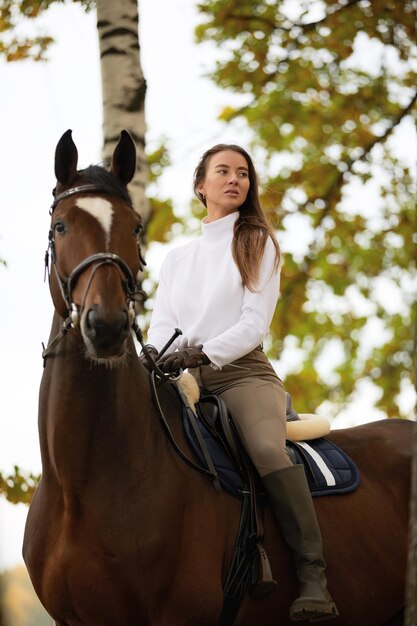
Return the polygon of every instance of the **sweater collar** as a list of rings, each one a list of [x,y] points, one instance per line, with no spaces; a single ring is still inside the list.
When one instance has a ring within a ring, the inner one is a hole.
[[[211,241],[215,242],[226,237],[233,236],[233,231],[234,225],[239,216],[239,211],[235,211],[225,216],[208,223],[203,220],[201,223],[201,227],[203,240],[208,242]]]

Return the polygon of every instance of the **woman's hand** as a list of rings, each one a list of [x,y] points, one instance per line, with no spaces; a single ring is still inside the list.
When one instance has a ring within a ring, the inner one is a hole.
[[[195,368],[204,364],[206,365],[210,364],[210,360],[203,351],[203,345],[186,348],[180,351],[175,352],[161,358],[158,362],[158,366],[165,372],[175,372],[180,369]]]
[[[149,355],[152,359],[154,361],[155,361],[158,354],[158,350],[153,346],[149,344],[148,345],[144,345]],[[140,360],[146,369],[151,370],[151,366],[146,356],[143,351],[142,351],[139,357]]]

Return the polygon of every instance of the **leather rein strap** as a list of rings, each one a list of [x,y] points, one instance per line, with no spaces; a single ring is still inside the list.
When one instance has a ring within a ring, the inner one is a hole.
[[[175,451],[185,463],[186,463],[195,470],[206,476],[213,481],[216,491],[220,492],[221,490],[218,474],[217,473],[212,462],[211,458],[207,452],[210,462],[207,469],[191,460],[181,449],[177,443],[165,416],[159,400],[157,389],[157,374],[154,370],[150,376],[150,384],[153,398],[159,417],[171,444]],[[198,431],[198,425],[194,426]],[[189,417],[192,412],[190,408]],[[168,382],[173,382],[172,380]]]

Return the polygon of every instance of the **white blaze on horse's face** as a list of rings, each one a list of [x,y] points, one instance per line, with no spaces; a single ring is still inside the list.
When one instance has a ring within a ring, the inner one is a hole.
[[[99,197],[81,197],[76,200],[76,205],[81,209],[87,212],[98,220],[106,235],[106,246],[108,246],[110,235],[114,210],[112,205],[109,201]]]

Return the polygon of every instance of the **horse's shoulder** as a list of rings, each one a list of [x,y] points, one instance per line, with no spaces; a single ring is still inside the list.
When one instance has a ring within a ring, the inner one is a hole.
[[[164,415],[176,415],[174,422],[181,422],[178,418],[182,413],[182,405],[179,394],[176,390],[174,385],[167,382],[157,386],[157,395],[160,406]]]

